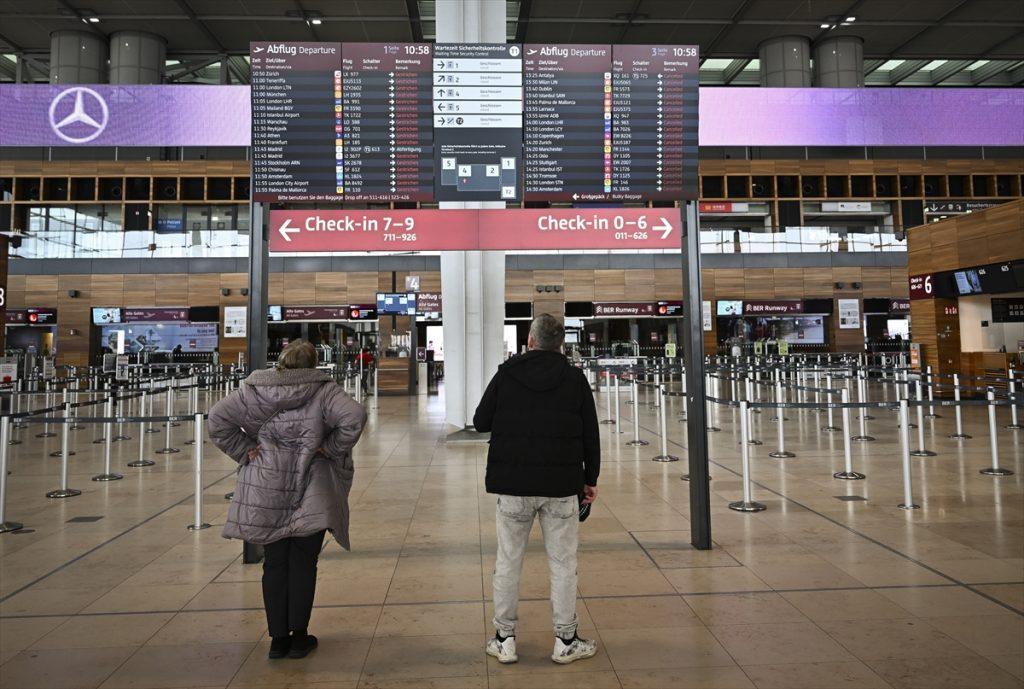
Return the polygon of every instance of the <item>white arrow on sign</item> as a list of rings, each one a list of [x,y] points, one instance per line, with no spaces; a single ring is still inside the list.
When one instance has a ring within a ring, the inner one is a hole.
[[[286,218],[283,224],[277,229],[285,241],[290,242],[292,241],[290,235],[296,233],[301,232],[301,229],[290,225],[290,219]]]
[[[672,225],[666,218],[662,217],[660,219],[661,223],[653,228],[655,230],[659,230],[663,231],[662,240],[665,240],[671,233],[673,229]]]

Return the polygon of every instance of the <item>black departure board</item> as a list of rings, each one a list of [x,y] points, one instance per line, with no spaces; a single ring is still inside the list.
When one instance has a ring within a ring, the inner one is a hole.
[[[696,46],[617,45],[613,47],[612,86],[612,168],[611,199],[624,201],[692,199],[697,197],[698,53]]]
[[[698,50],[696,46],[515,44],[337,43],[250,43],[252,71],[252,193],[254,201],[312,201],[415,202],[430,201],[639,202],[696,198],[698,138]]]
[[[341,45],[336,43],[291,42],[261,42],[250,44],[252,133],[252,198],[257,201],[338,201],[342,200],[341,89]]]
[[[528,201],[604,201],[610,197],[612,177],[612,50],[610,45],[592,45],[528,44],[523,46],[524,78],[524,198]]]
[[[513,44],[438,44],[434,45],[433,70],[433,101],[436,180],[434,197],[439,201],[519,201],[522,176],[523,123],[522,46]]]
[[[432,81],[432,45],[423,43],[345,43],[342,50],[342,113],[344,193],[346,199],[356,201],[429,201],[433,199],[434,179],[433,168]]]

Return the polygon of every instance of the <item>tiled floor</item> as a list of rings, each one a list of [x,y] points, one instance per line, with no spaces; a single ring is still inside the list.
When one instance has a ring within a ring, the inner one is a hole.
[[[137,470],[123,466],[138,453],[137,437],[114,445],[114,463],[125,479],[107,484],[89,481],[102,467],[102,446],[92,444],[96,429],[75,431],[70,483],[84,495],[54,502],[43,495],[57,486],[59,460],[48,457],[60,438],[34,439],[38,427],[17,431],[24,443],[11,447],[8,518],[25,522],[25,532],[0,534],[0,687],[14,689],[77,687],[316,687],[529,687],[832,688],[992,688],[1024,686],[1024,432],[999,429],[1001,459],[1017,475],[997,479],[977,473],[990,463],[986,417],[973,407],[964,415],[969,441],[951,441],[952,413],[926,423],[926,443],[939,456],[913,460],[915,499],[923,509],[904,512],[895,414],[879,409],[868,429],[879,441],[853,444],[855,466],[868,480],[844,483],[831,477],[842,468],[842,433],[821,433],[818,412],[791,410],[785,427],[792,460],[769,459],[776,431],[769,412],[756,417],[754,431],[766,444],[751,448],[755,498],[769,507],[764,513],[740,514],[726,507],[741,496],[735,412],[720,409],[711,442],[714,550],[698,552],[689,546],[688,484],[679,480],[685,463],[652,463],[658,444],[632,449],[632,419],[622,419],[622,435],[603,425],[604,461],[600,501],[582,531],[579,611],[582,633],[599,639],[598,656],[564,668],[551,664],[545,559],[537,539],[524,567],[520,664],[501,667],[482,652],[490,627],[490,585],[494,554],[494,499],[483,491],[484,444],[446,444],[441,398],[383,398],[357,450],[351,554],[330,543],[323,554],[312,626],[322,646],[305,661],[268,661],[258,566],[241,565],[239,543],[220,539],[234,466],[207,444],[205,517],[215,528],[190,533],[192,462],[186,426],[174,430],[179,455],[153,455],[157,466]],[[671,451],[685,457],[682,426],[675,406],[670,411]],[[646,403],[641,408],[641,435],[652,441],[657,416]],[[162,447],[163,435],[151,434],[146,446]],[[99,521],[68,523],[69,518],[91,516]],[[864,496],[867,501],[840,501],[844,495]]]

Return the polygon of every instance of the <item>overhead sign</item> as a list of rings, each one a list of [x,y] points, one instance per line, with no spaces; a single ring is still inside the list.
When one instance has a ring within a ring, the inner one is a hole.
[[[679,249],[681,227],[678,209],[598,208],[594,209],[500,209],[346,210],[270,211],[270,248],[272,252],[403,251],[561,249]]]
[[[889,304],[889,313],[909,313],[910,309],[910,299],[890,299]]]
[[[789,314],[799,314],[803,313],[803,301],[799,300],[777,300],[773,301],[761,300],[753,300],[749,301],[745,300],[743,303],[743,314],[748,315]]]
[[[925,201],[924,206],[924,211],[927,214],[952,213],[966,213],[985,209],[1003,203],[999,201],[948,200],[942,201]]]
[[[289,307],[287,306],[282,308],[282,319],[285,321],[326,321],[349,320],[349,306],[321,306]]]
[[[9,325],[51,325],[57,322],[57,309],[35,307],[31,307],[26,309],[15,309],[7,310],[5,314],[5,322]]]
[[[992,298],[991,302],[992,318],[992,323],[1019,323],[1024,322],[1024,298]]]
[[[651,316],[655,315],[655,304],[650,302],[612,302],[610,303],[594,303],[594,316],[598,317],[602,316],[607,317],[624,317]]]
[[[909,276],[909,296],[911,300],[934,298],[934,288],[933,284],[934,276],[931,274]]]
[[[188,307],[183,308],[126,308],[122,310],[122,322],[126,323],[135,322],[184,322],[188,320]]]

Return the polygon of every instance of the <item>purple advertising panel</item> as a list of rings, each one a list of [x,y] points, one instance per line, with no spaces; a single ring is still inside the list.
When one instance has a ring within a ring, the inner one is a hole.
[[[248,146],[250,138],[249,86],[161,85],[157,86],[65,85],[6,85],[0,85],[0,111],[3,115],[3,124],[0,128],[0,146]]]
[[[125,308],[122,312],[122,322],[183,322],[188,320],[188,307],[184,308]]]
[[[853,89],[710,87],[700,89],[700,146],[751,146],[774,145],[817,146],[1024,146],[1024,89],[982,88],[864,88]],[[250,87],[244,86],[183,85],[129,86],[93,85],[88,86],[1,84],[0,110],[3,114],[0,146],[250,146],[251,140]],[[334,153],[331,140],[324,145]]]

